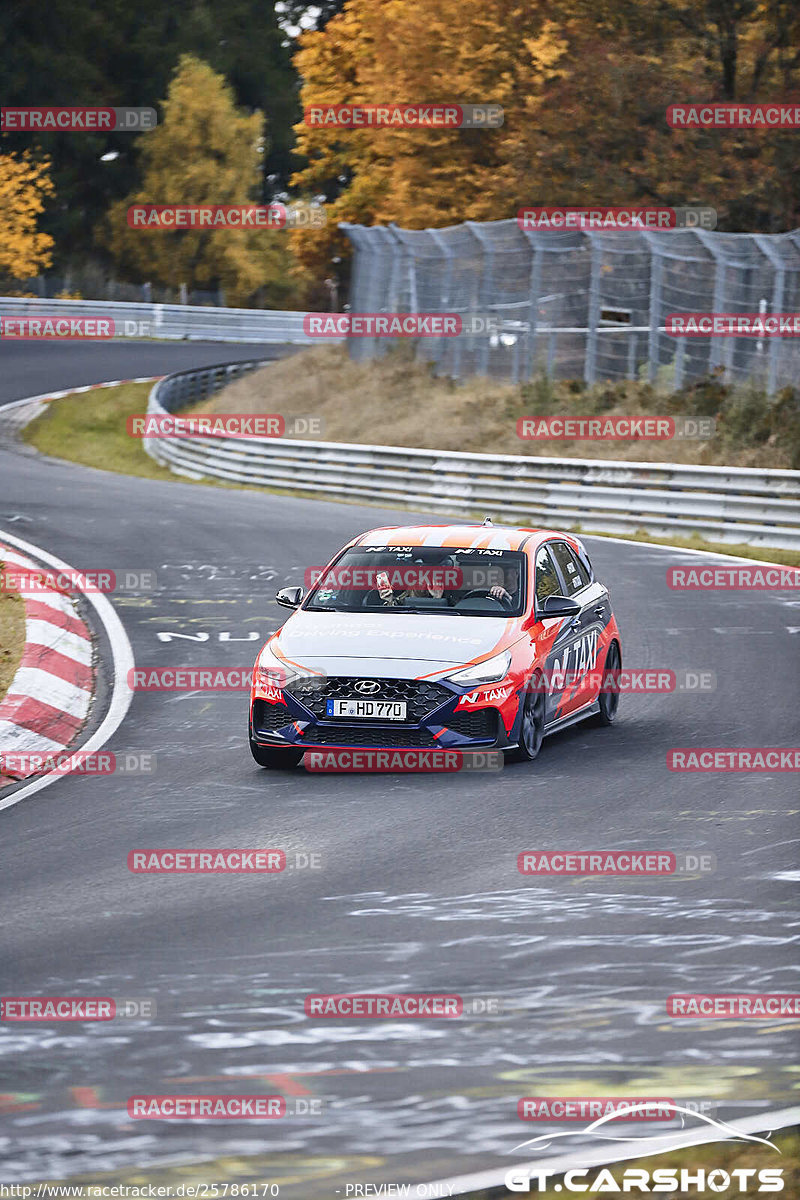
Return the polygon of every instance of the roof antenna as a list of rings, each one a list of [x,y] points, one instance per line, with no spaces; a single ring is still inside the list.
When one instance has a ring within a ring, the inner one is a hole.
[[[481,524],[484,526],[493,526],[493,522],[490,516],[486,516]]]

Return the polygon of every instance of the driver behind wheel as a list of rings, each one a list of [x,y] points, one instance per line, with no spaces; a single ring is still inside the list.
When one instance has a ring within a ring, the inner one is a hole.
[[[494,585],[488,589],[488,596],[502,602],[506,602],[511,603],[516,595],[518,586],[519,574],[516,568],[511,567],[506,570],[506,580],[508,588],[498,584]]]
[[[452,606],[454,599],[453,593],[445,592],[444,586],[434,583],[398,592],[393,592],[388,573],[384,571],[379,571],[376,576],[376,583],[379,596],[385,606],[398,607],[417,598],[431,598],[444,601],[448,606]],[[455,563],[453,557],[449,555],[434,564],[436,570],[455,567]],[[414,566],[424,567],[433,565],[420,558],[416,558],[412,561]]]

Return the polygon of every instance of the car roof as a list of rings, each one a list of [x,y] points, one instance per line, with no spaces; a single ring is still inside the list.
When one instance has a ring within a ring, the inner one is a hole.
[[[527,548],[535,548],[543,541],[553,536],[567,537],[572,541],[571,535],[552,530],[528,529],[497,525],[488,526],[477,524],[418,525],[379,528],[367,532],[350,544],[361,546],[416,546],[520,550],[527,542]]]

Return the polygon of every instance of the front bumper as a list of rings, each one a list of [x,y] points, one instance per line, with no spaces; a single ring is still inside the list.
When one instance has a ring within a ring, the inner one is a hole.
[[[300,681],[282,690],[283,703],[271,702],[255,696],[251,711],[251,726],[253,739],[264,746],[291,746],[310,750],[333,747],[393,749],[398,748],[502,748],[509,745],[499,711],[493,707],[455,710],[464,691],[446,683],[404,679],[379,679],[382,699],[406,700],[408,720],[402,721],[376,720],[346,721],[325,716],[327,699],[351,697],[354,679],[346,677],[329,677],[320,688],[314,682]]]

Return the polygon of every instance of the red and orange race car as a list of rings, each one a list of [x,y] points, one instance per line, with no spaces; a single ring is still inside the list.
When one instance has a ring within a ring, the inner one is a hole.
[[[597,581],[584,546],[572,533],[484,525],[410,526],[372,530],[353,539],[315,577],[308,590],[288,586],[277,593],[278,604],[297,610],[261,649],[253,671],[249,734],[251,752],[260,766],[278,768],[296,766],[306,750],[329,748],[503,749],[514,759],[535,759],[545,736],[592,715],[604,726],[614,722],[620,695],[612,684],[621,666],[621,639],[606,586]]]

